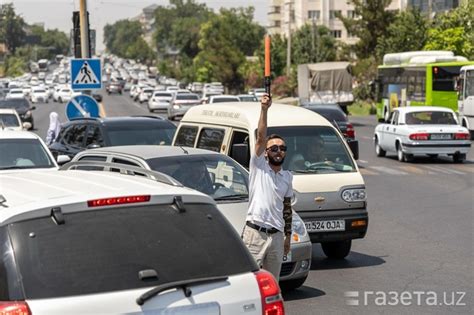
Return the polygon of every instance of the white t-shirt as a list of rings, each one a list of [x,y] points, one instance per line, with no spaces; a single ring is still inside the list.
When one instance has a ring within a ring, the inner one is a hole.
[[[269,228],[273,227],[284,233],[285,223],[283,217],[283,203],[284,197],[292,197],[293,193],[292,183],[293,177],[292,173],[288,171],[282,170],[276,173],[271,168],[265,158],[264,152],[260,156],[252,155],[249,166],[250,170],[249,182],[249,208],[246,220],[263,227]]]

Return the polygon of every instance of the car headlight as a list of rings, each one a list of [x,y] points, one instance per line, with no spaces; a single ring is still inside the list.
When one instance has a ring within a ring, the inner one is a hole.
[[[342,192],[342,197],[344,201],[349,202],[356,202],[365,201],[366,199],[366,193],[365,189],[347,189]]]
[[[298,214],[294,213],[293,212],[292,219],[292,232],[298,234],[299,236],[303,236],[307,233],[304,222]]]
[[[178,105],[173,105],[174,110],[175,109],[179,109],[181,107]]]

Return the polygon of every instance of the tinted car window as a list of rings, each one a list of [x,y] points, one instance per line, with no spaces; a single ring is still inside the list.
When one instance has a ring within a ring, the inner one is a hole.
[[[21,276],[26,299],[38,299],[88,294],[142,288],[181,280],[217,276],[232,275],[257,270],[258,268],[237,234],[228,222],[214,205],[202,204],[185,204],[185,212],[181,213],[174,206],[166,205],[115,208],[106,210],[64,213],[65,224],[58,227],[49,216],[15,223],[8,226],[8,230]],[[153,269],[158,273],[158,279],[139,280],[139,271]],[[87,235],[95,236],[84,241]],[[31,232],[35,234],[35,238],[30,237]]]
[[[157,121],[152,124],[145,124],[111,125],[107,127],[106,132],[111,146],[130,145],[167,145],[171,144],[173,138],[177,127],[168,121]]]
[[[405,118],[406,124],[414,125],[423,124],[437,124],[458,125],[452,113],[448,112],[434,111],[421,111],[419,112],[415,112],[407,113]]]
[[[240,100],[237,98],[215,98],[214,100],[213,98],[213,103],[228,102],[237,102]]]
[[[336,121],[336,122],[347,121],[347,119],[343,112],[337,109],[326,108],[308,107],[308,109],[321,115],[329,121],[331,122]]]
[[[86,147],[90,145],[96,144],[97,145],[103,146],[103,141],[101,132],[99,127],[98,126],[90,125],[88,131],[87,129]]]
[[[30,107],[28,100],[24,99],[12,99],[8,100],[1,100],[0,103],[0,108],[21,108]]]
[[[225,132],[221,129],[207,128],[203,128],[201,131],[199,139],[197,146],[199,148],[205,149],[213,151],[220,152],[221,145],[224,137]]]
[[[45,149],[38,139],[2,139],[0,142],[0,169],[17,169],[40,168],[50,168],[55,166]]]
[[[16,127],[20,126],[20,122],[18,120],[17,116],[13,114],[9,114],[5,113],[4,114],[0,114],[0,124],[2,124],[6,127]]]
[[[179,129],[175,142],[174,146],[182,146],[193,147],[197,135],[198,129],[198,127],[194,126],[184,126]]]
[[[177,94],[176,97],[177,100],[199,100],[199,99],[198,95],[194,94]]]
[[[78,147],[83,147],[84,143],[85,134],[86,134],[87,125],[83,124],[78,124],[80,125],[75,125],[70,132],[71,132],[70,144],[73,146]]]

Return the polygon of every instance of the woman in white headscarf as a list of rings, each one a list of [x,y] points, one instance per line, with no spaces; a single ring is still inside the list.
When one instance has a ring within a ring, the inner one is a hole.
[[[50,122],[46,138],[46,144],[49,145],[53,143],[57,137],[59,133],[61,125],[59,121],[58,114],[55,112],[51,112],[50,115]]]

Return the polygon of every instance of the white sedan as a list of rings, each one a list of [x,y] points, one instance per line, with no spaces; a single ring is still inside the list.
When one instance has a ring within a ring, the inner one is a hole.
[[[445,155],[452,156],[454,162],[459,163],[464,161],[471,145],[469,130],[459,125],[454,112],[450,108],[427,106],[415,106],[413,107],[404,107],[396,108],[392,113],[388,123],[383,123],[376,126],[374,138],[375,150],[377,156],[381,157],[385,156],[387,152],[396,152],[399,161],[411,161],[415,155],[427,155],[434,158],[440,155]]]

